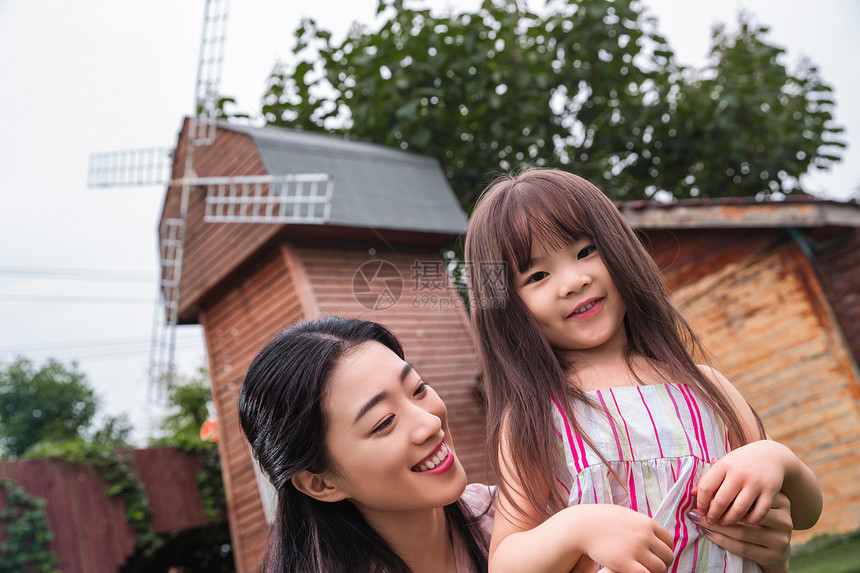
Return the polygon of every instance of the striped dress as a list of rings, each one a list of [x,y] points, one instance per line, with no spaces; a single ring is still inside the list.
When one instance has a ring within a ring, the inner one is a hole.
[[[555,477],[568,496],[568,504],[605,503],[624,506],[648,515],[663,525],[675,538],[675,558],[669,572],[760,572],[757,564],[728,552],[710,541],[685,514],[696,506],[690,491],[713,462],[730,450],[726,428],[722,419],[686,385],[659,384],[646,386],[609,388],[586,393],[595,401],[594,409],[579,403],[572,408],[581,429],[589,435],[607,463],[574,432],[558,401],[554,399],[554,424],[560,463]]]

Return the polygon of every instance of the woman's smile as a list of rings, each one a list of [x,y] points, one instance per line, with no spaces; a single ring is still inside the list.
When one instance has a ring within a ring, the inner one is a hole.
[[[340,485],[345,498],[350,499],[366,516],[368,512],[413,509],[428,510],[444,506],[458,499],[466,485],[465,473],[456,455],[449,428],[446,408],[439,396],[421,377],[412,366],[379,342],[367,342],[343,358],[332,371],[325,405],[329,423],[326,441],[336,469],[331,477],[333,482]]]
[[[438,474],[446,471],[453,465],[454,457],[447,445],[443,441],[437,450],[420,463],[415,465],[411,471],[418,473],[423,473]]]

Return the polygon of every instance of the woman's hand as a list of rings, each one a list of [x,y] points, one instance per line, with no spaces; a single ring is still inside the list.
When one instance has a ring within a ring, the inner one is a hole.
[[[749,525],[741,522],[732,525],[708,524],[701,514],[689,514],[693,521],[705,530],[706,535],[716,544],[731,552],[754,561],[761,566],[763,573],[787,573],[790,554],[790,539],[793,526],[790,511],[790,503],[787,497],[780,493],[775,496],[773,504],[762,520],[757,525]],[[693,516],[698,515],[698,519]]]

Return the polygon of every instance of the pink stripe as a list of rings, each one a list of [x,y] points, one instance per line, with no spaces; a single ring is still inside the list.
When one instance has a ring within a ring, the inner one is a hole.
[[[567,419],[562,408],[554,396],[552,396],[552,400],[560,415],[563,421],[568,439],[568,445],[572,455],[577,473],[579,473],[582,469],[577,453],[574,447],[574,439]]]
[[[631,509],[638,512],[639,510],[638,497],[634,478],[634,474],[630,469],[629,463],[626,465],[629,477],[629,491],[631,502]],[[616,408],[616,410],[624,425],[625,433],[630,451],[631,460],[635,460],[635,457],[631,440],[628,426],[619,406],[618,406],[616,397],[611,387],[609,390]],[[619,445],[619,455],[620,453],[620,442]],[[647,503],[647,495],[646,497],[646,505]]]
[[[657,441],[658,446],[660,453],[660,458],[664,457],[661,443],[659,434],[657,430],[655,422],[640,387],[637,387],[637,391],[639,392],[642,402],[645,407],[654,430],[654,434]]]
[[[615,440],[615,444],[617,449],[617,453],[619,461],[624,460],[623,452],[618,434],[616,430],[614,421],[604,399],[602,391],[598,390],[596,393],[599,398],[602,405],[606,414]]]
[[[631,504],[631,509],[638,512],[638,507],[637,496],[633,473],[628,466],[627,471],[628,471],[629,479],[630,496]]]
[[[609,390],[615,404],[616,410],[624,425],[627,440],[630,451],[631,460],[635,460],[636,458],[630,437],[628,426],[620,408],[617,403],[617,399],[611,387]],[[644,405],[644,399],[643,402]]]
[[[678,505],[675,515],[675,526],[674,537],[676,541],[674,551],[676,558],[682,553],[688,544],[689,540],[689,533],[686,521],[686,514],[692,507],[692,497],[689,493],[695,484],[697,473],[694,468],[686,484],[685,490],[687,494]],[[693,561],[688,569],[695,572],[698,556],[698,546],[694,545]],[[677,572],[680,565],[679,560],[676,559],[671,570],[673,573]]]
[[[575,435],[576,443],[580,452],[582,461],[581,463],[583,467],[589,467],[589,463],[587,459],[587,455],[584,444],[580,435],[577,433]]]
[[[700,434],[699,439],[699,444],[702,451],[703,460],[710,462],[709,449],[700,410],[699,409],[697,401],[690,388],[685,385],[679,387],[686,399],[692,415],[694,409],[693,421],[697,434]]]
[[[685,387],[683,385],[679,385],[678,389],[681,393],[686,403],[688,412],[692,423],[696,440],[696,444],[699,447],[701,459],[705,459],[705,454],[702,443],[705,439],[700,434],[700,425],[698,422],[696,414],[690,400],[690,398],[685,391]]]
[[[556,477],[556,481],[564,488],[568,495],[568,498],[570,494],[570,490],[566,487],[564,483]]]
[[[672,393],[667,386],[666,389],[668,395],[674,406],[676,414],[678,417],[679,421],[681,421],[681,415],[676,401]],[[695,456],[695,452],[693,451],[693,447],[686,429],[682,424],[681,426],[684,432],[684,435],[687,441],[690,454],[691,455]]]

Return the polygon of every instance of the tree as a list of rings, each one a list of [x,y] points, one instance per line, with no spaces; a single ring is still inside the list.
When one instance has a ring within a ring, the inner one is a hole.
[[[169,411],[160,424],[160,432],[163,437],[153,441],[158,444],[192,443],[200,442],[200,431],[203,424],[210,416],[210,408],[212,400],[210,386],[208,378],[208,371],[204,368],[200,368],[195,376],[185,380],[181,380],[172,386],[168,397]]]
[[[821,79],[816,68],[807,61],[802,61],[792,73],[781,62],[785,50],[766,43],[763,38],[768,30],[741,13],[738,19],[738,31],[731,35],[722,24],[714,28],[709,64],[701,71],[685,70],[685,79],[675,83],[677,90],[670,99],[672,111],[667,122],[655,122],[649,145],[643,147],[642,160],[629,170],[634,179],[652,182],[656,188],[672,190],[676,196],[744,196],[804,193],[798,177],[812,168],[825,169],[840,159],[839,153],[845,144],[833,138],[844,130],[832,125],[832,111],[835,105],[830,95],[832,90]]]
[[[79,371],[74,363],[68,368],[54,360],[50,360],[38,370],[31,361],[24,358],[19,358],[8,366],[0,369],[0,447],[6,455],[19,456],[41,441],[62,441],[81,437],[91,423],[97,407],[97,399],[93,391],[86,383],[86,375]]]
[[[385,19],[375,32],[356,26],[341,43],[309,18],[295,31],[294,67],[275,66],[263,99],[263,113],[269,124],[333,133],[430,155],[439,160],[467,212],[492,175],[526,163],[564,167],[588,178],[617,199],[646,198],[661,188],[678,197],[803,192],[795,181],[811,165],[822,167],[838,159],[839,143],[824,138],[840,131],[830,125],[833,102],[826,97],[829,90],[810,65],[791,76],[778,61],[782,51],[762,42],[766,29],[743,24],[736,38],[717,30],[710,65],[700,76],[675,64],[673,52],[635,0],[591,0],[549,1],[540,15],[515,0],[484,0],[480,11],[437,16],[428,10],[408,8],[406,0],[379,0],[378,11]],[[753,103],[767,118],[751,130],[745,113]]]
[[[85,442],[111,450],[131,447],[130,438],[132,427],[125,415],[105,417],[97,427],[94,420],[100,401],[88,384],[86,375],[78,370],[75,362],[68,367],[51,358],[39,369],[27,358],[19,358],[7,366],[0,368],[0,455],[18,457],[27,454],[31,456],[39,454],[47,455],[63,444]]]

